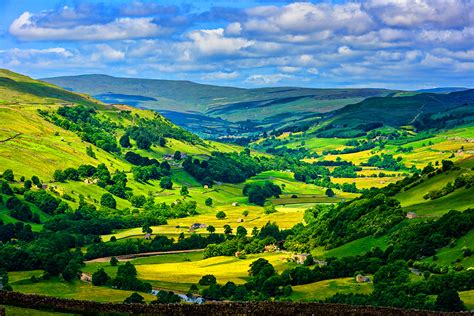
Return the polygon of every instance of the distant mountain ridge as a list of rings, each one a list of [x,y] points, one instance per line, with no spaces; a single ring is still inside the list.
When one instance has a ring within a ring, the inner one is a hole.
[[[201,84],[187,81],[127,78],[121,78],[104,75],[81,75],[41,79],[72,91],[89,94],[106,103],[123,103],[137,107],[156,110],[166,115],[174,112],[174,119],[177,113],[198,114],[211,118],[217,118],[222,119],[216,130],[208,119],[204,120],[206,125],[202,130],[220,133],[229,129],[237,131],[234,127],[236,122],[243,122],[252,121],[256,127],[271,128],[287,120],[297,120],[307,116],[312,113],[326,113],[340,108],[349,104],[357,103],[369,97],[388,96],[397,92],[385,89],[326,89],[287,87],[263,88],[249,89]],[[201,130],[202,124],[196,124],[195,120],[186,120],[187,125],[183,125],[194,131]],[[285,118],[270,119],[286,112]],[[181,121],[176,124],[184,124],[181,116]]]

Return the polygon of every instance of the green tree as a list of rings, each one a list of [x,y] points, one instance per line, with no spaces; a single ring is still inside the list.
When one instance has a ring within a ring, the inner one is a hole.
[[[208,206],[212,206],[213,202],[213,199],[209,197],[209,199],[208,197],[205,201],[205,205]]]
[[[242,226],[238,226],[236,230],[236,236],[241,237],[245,237],[247,234],[247,230]]]
[[[3,173],[2,177],[3,177],[4,180],[12,182],[14,181],[14,174],[12,170],[10,169],[6,169]]]
[[[13,191],[9,185],[6,181],[2,181],[0,187],[0,193],[7,195],[13,195]]]
[[[171,178],[168,176],[164,176],[160,181],[160,187],[163,189],[172,189],[173,184]]]
[[[215,233],[216,230],[214,226],[210,225],[207,227],[207,231],[211,234]]]
[[[249,211],[248,210],[244,210],[242,213],[243,216],[246,217],[249,215]]]
[[[183,185],[181,188],[180,193],[181,196],[185,197],[189,195],[189,191],[187,186]]]
[[[92,158],[96,159],[96,155],[92,147],[93,146],[87,146],[86,149],[86,154]]]
[[[127,297],[124,301],[125,304],[129,304],[136,303],[141,304],[145,303],[144,301],[144,297],[137,293],[138,292],[133,292],[128,298]]]
[[[131,147],[130,138],[128,134],[127,133],[123,135],[119,140],[120,145],[125,148],[127,148]]]
[[[215,276],[211,274],[207,275],[205,275],[199,280],[199,284],[203,286],[207,286],[215,284],[217,284],[217,281]]]
[[[226,218],[226,214],[222,211],[218,211],[216,214],[216,218],[219,219],[224,219]]]
[[[464,311],[465,309],[464,303],[462,301],[459,296],[458,292],[454,289],[451,288],[444,291],[439,294],[436,299],[435,304],[435,305],[438,310],[445,311]]]
[[[232,233],[232,229],[230,225],[227,224],[223,226],[224,230],[224,234],[229,235],[233,234]]]
[[[59,182],[64,182],[66,180],[66,176],[62,170],[59,169],[54,171],[53,177],[54,181]]]
[[[117,266],[119,262],[117,258],[114,256],[112,258],[111,256],[110,262],[109,262],[111,266]]]
[[[24,187],[26,190],[30,190],[32,186],[32,181],[28,179],[24,181]]]
[[[98,286],[105,285],[110,279],[110,278],[104,270],[105,269],[101,268],[94,273],[93,272],[92,279],[92,283],[93,285]]]
[[[180,151],[175,151],[173,158],[176,160],[181,160],[181,158],[182,156]]]
[[[152,228],[148,225],[144,225],[142,228],[142,232],[147,234],[151,234],[153,232]]]
[[[130,203],[131,201],[132,206],[139,208],[143,207],[146,202],[146,197],[143,195],[135,195],[130,198]]]
[[[101,205],[102,206],[114,209],[116,208],[116,201],[113,196],[113,195],[109,193],[106,193],[102,195],[100,203]]]
[[[334,197],[335,195],[334,191],[330,188],[328,188],[325,193],[327,197]]]

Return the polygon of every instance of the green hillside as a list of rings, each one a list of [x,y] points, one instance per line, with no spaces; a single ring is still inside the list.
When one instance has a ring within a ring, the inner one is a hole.
[[[107,103],[123,103],[138,107],[157,110],[171,118],[174,122],[191,130],[209,137],[216,136],[216,131],[221,135],[228,135],[229,131],[240,134],[251,131],[256,131],[258,127],[271,128],[281,128],[283,123],[291,123],[300,122],[307,117],[313,117],[315,113],[326,113],[350,104],[359,102],[369,97],[389,95],[393,91],[382,89],[320,89],[289,87],[248,89],[207,85],[186,81],[159,80],[128,78],[120,78],[103,75],[83,75],[65,77],[47,78],[43,80],[70,90],[89,94]],[[200,121],[194,121],[195,117]]]
[[[331,113],[329,117],[317,131],[318,135],[324,137],[355,137],[364,135],[369,131],[383,126],[387,127],[398,128],[409,125],[414,126],[419,130],[434,128],[447,128],[474,121],[474,90],[467,90],[446,94],[423,93],[410,96],[396,97],[381,97],[369,98],[356,104],[352,104]]]

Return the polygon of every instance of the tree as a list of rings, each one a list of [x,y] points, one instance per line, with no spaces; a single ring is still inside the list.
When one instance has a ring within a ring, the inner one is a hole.
[[[138,292],[133,292],[128,298],[127,297],[124,301],[125,304],[130,304],[134,303],[143,304],[144,302],[144,297],[137,293]]]
[[[181,196],[185,197],[189,195],[189,191],[187,186],[183,185],[181,188],[180,193]]]
[[[451,288],[446,290],[438,295],[435,302],[435,305],[438,310],[445,311],[461,311],[465,310],[465,308],[464,304],[460,298],[458,293],[455,289]]]
[[[96,159],[96,155],[92,147],[93,146],[87,146],[86,149],[86,154],[92,158]]]
[[[164,176],[166,177],[161,178],[160,183],[160,187],[163,189],[172,189],[173,184],[171,178],[168,176]]]
[[[92,284],[96,286],[98,286],[105,285],[110,279],[110,278],[104,270],[103,268],[102,268],[93,273],[92,278]]]
[[[180,151],[175,151],[174,156],[173,155],[174,160],[181,160],[182,156]]]
[[[32,186],[32,181],[28,179],[24,181],[24,187],[26,190],[30,190]]]
[[[334,191],[330,188],[328,188],[325,193],[327,197],[334,197],[335,195]]]
[[[233,234],[232,233],[232,229],[230,225],[226,224],[223,228],[224,228],[224,234],[229,235]]]
[[[201,276],[203,277],[199,280],[199,284],[203,286],[214,285],[212,284],[217,284],[216,276],[209,274],[208,275]]]
[[[205,201],[205,205],[208,206],[212,206],[213,202],[213,199],[211,198],[207,198]]]
[[[56,169],[53,175],[53,177],[54,181],[59,182],[64,182],[66,180],[66,176],[63,171],[58,169],[57,171]]]
[[[123,135],[119,140],[120,145],[125,148],[127,148],[131,147],[130,139],[128,134],[127,133]]]
[[[112,258],[111,256],[110,262],[109,262],[111,266],[117,266],[119,262],[117,258],[114,256]]]
[[[181,298],[173,292],[171,291],[165,291],[161,290],[163,291],[159,291],[157,295],[157,300],[152,302],[152,303],[165,304],[172,304],[181,302]]]
[[[13,182],[14,180],[14,175],[12,170],[10,169],[6,169],[3,173],[3,178],[7,181]]]
[[[236,232],[236,236],[241,237],[245,237],[247,234],[247,230],[242,226],[238,226]]]
[[[113,196],[113,195],[109,193],[106,193],[102,195],[100,203],[101,205],[102,206],[114,209],[116,208],[116,201]]]
[[[9,185],[6,181],[2,181],[1,185],[0,186],[0,193],[7,195],[13,195],[13,191]]]
[[[249,215],[249,211],[248,210],[244,210],[242,213],[243,216],[246,217]]]
[[[216,214],[216,218],[219,219],[224,219],[226,218],[226,214],[222,211],[218,211]]]
[[[216,230],[214,226],[210,225],[207,227],[207,231],[211,234],[213,234]]]
[[[35,175],[33,175],[31,179],[31,180],[33,183],[34,184],[39,188],[41,188],[42,185],[40,179]]]
[[[147,234],[151,234],[153,232],[152,228],[148,225],[144,225],[142,228],[142,232]]]
[[[146,202],[146,197],[143,195],[135,195],[130,198],[130,203],[131,201],[132,206],[139,208],[143,207]]]

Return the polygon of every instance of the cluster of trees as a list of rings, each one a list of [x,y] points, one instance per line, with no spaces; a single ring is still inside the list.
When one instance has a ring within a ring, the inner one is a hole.
[[[379,155],[375,155],[369,158],[367,162],[362,165],[372,166],[384,169],[389,170],[397,171],[401,169],[406,169],[402,162],[402,157],[400,156],[396,158],[395,158],[390,154],[386,154],[382,153],[379,157]]]
[[[127,261],[124,265],[119,265],[117,270],[116,277],[112,279],[102,268],[95,272],[92,276],[92,283],[97,286],[110,285],[117,289],[128,290],[143,292],[147,293],[151,292],[152,288],[151,284],[140,280],[137,277],[137,271],[134,265]]]
[[[251,263],[249,271],[249,280],[245,284],[237,285],[233,282],[229,281],[224,285],[217,284],[217,280],[214,276],[210,275],[203,276],[199,283],[208,287],[202,290],[202,297],[213,300],[222,300],[222,299],[239,301],[254,300],[267,300],[273,297],[284,297],[288,296],[292,293],[292,289],[290,285],[286,284],[284,277],[278,274],[273,266],[265,259],[261,258]],[[192,292],[197,287],[192,287],[191,290]]]
[[[274,197],[278,198],[282,192],[281,187],[269,181],[266,181],[262,184],[254,182],[246,184],[243,189],[243,195],[248,196],[249,202],[262,206],[264,205],[267,198]]]
[[[82,140],[91,143],[104,150],[113,153],[119,153],[120,149],[115,138],[114,134],[118,127],[116,124],[108,120],[99,119],[94,108],[81,106],[72,107],[64,106],[57,110],[57,115],[40,110],[39,113],[57,125],[67,130],[74,132],[80,136]]]
[[[238,226],[234,235],[232,233],[232,229],[228,226],[228,233],[225,237],[225,240],[218,244],[214,243],[210,244],[205,248],[204,255],[205,258],[220,256],[232,256],[237,252],[241,252],[241,255],[263,252],[266,246],[275,244],[280,241],[284,240],[291,232],[287,230],[280,230],[278,226],[274,223],[268,222],[260,229],[254,227],[251,233],[251,237],[247,236],[247,231],[243,226]]]
[[[474,176],[467,174],[463,174],[455,178],[454,182],[448,182],[442,189],[438,190],[431,191],[422,197],[425,199],[429,199],[433,200],[444,196],[449,194],[453,192],[457,189],[464,187],[469,188],[474,184]]]
[[[370,235],[377,236],[381,236],[405,218],[405,214],[398,201],[381,193],[368,192],[360,197],[349,202],[345,202],[332,207],[331,211],[325,213],[325,216],[318,216],[317,212],[314,212],[315,220],[304,228],[296,231],[296,234],[288,236],[285,243],[285,247],[291,250],[300,251],[308,251],[318,246],[324,246],[327,248],[333,248],[354,240]]]
[[[220,181],[230,183],[240,183],[264,170],[263,166],[259,159],[251,156],[249,151],[244,151],[238,154],[236,153],[225,153],[213,152],[209,160],[200,160],[189,157],[183,161],[183,168],[201,183],[208,185],[212,185],[213,181]]]

